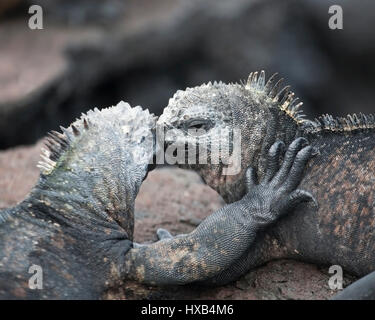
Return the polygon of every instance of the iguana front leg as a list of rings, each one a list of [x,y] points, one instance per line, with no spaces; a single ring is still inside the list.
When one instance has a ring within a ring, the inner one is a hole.
[[[136,280],[144,283],[158,285],[172,285],[203,281],[211,278],[227,269],[235,261],[252,245],[259,231],[274,223],[280,217],[300,203],[313,200],[312,196],[306,191],[296,189],[302,177],[304,169],[313,152],[310,146],[304,147],[305,139],[299,138],[292,143],[286,153],[282,166],[279,171],[279,159],[283,146],[283,142],[277,142],[270,148],[269,153],[266,173],[261,183],[257,185],[257,177],[253,168],[249,168],[246,175],[247,191],[246,195],[240,200],[224,207],[208,217],[192,232],[188,234],[165,239],[152,244],[139,246],[128,251],[121,272],[124,278]]]

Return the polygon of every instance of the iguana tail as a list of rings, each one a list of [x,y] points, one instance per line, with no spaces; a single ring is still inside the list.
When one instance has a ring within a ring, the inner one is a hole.
[[[358,280],[346,288],[340,293],[333,297],[333,300],[375,300],[375,271]]]

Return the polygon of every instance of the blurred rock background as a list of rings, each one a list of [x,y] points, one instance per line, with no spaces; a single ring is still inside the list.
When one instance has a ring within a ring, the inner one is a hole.
[[[251,71],[263,69],[270,75],[276,71],[281,74],[305,103],[305,112],[312,117],[324,113],[339,115],[355,112],[374,112],[375,56],[375,2],[371,0],[284,0],[207,0],[203,1],[191,0],[2,0],[0,6],[0,148],[33,143],[51,129],[61,125],[67,125],[82,112],[94,107],[107,107],[122,100],[149,108],[158,115],[176,90],[214,80],[233,82],[245,79]],[[30,30],[28,26],[28,9],[31,4],[39,4],[44,10],[44,30]],[[344,12],[344,30],[331,30],[328,26],[328,7],[333,4],[340,4]]]

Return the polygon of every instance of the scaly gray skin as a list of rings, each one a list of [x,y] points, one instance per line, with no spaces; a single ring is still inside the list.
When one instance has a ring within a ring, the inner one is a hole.
[[[39,180],[27,198],[15,207],[1,212],[0,216],[4,220],[0,226],[0,298],[33,299],[87,299],[97,299],[108,288],[118,285],[120,279],[116,272],[118,265],[132,245],[134,222],[134,200],[141,184],[148,170],[148,164],[153,156],[155,117],[139,107],[133,108],[121,101],[117,106],[107,109],[90,111],[66,129],[62,128],[63,133],[51,132],[47,142],[47,150],[43,150],[42,160],[39,164],[41,171]],[[33,275],[28,273],[29,267],[34,264],[43,268],[43,290],[31,290],[28,285],[29,278]]]
[[[268,178],[257,186],[252,169],[246,181],[249,191],[242,199],[218,211],[208,218],[192,233],[173,238],[159,230],[159,236],[165,239],[150,245],[136,245],[133,249],[134,201],[140,186],[146,175],[155,151],[154,132],[155,118],[139,107],[133,108],[122,102],[115,107],[88,112],[61,133],[52,133],[40,164],[41,174],[38,182],[27,198],[16,207],[0,212],[0,298],[33,299],[98,299],[110,288],[126,285],[126,280],[137,280],[146,284],[166,285],[205,281],[226,269],[242,255],[255,238],[258,231],[273,223],[286,212],[301,202],[309,201],[312,197],[308,193],[295,189],[299,182],[304,168],[311,155],[311,147],[290,147],[291,157],[286,157],[283,167],[275,176],[281,143],[277,143],[270,151]],[[28,281],[31,276],[28,272],[31,265],[39,265],[43,271],[43,289],[30,290]]]
[[[311,192],[320,207],[306,206],[297,208],[298,213],[290,215],[265,232],[260,233],[254,245],[234,264],[225,272],[238,277],[247,271],[268,261],[279,258],[291,258],[319,264],[334,265],[341,265],[346,271],[359,276],[365,275],[375,270],[375,212],[374,208],[375,194],[375,121],[373,115],[356,115],[335,119],[331,116],[325,115],[314,121],[305,120],[302,113],[299,109],[301,105],[290,90],[288,86],[280,90],[281,79],[275,84],[275,74],[266,84],[264,71],[250,74],[247,83],[235,84],[211,83],[177,92],[169,102],[158,122],[159,129],[173,129],[173,134],[167,140],[167,147],[188,145],[196,147],[208,145],[208,160],[213,146],[228,145],[234,154],[235,144],[232,138],[236,129],[241,131],[241,165],[238,175],[224,175],[226,157],[220,164],[194,165],[181,164],[181,167],[195,170],[201,175],[205,182],[222,195],[226,203],[231,203],[243,196],[245,188],[244,179],[246,168],[250,166],[255,167],[260,177],[264,176],[267,150],[276,140],[281,140],[288,144],[298,137],[304,137],[311,143],[317,154],[310,163],[301,184],[302,188]],[[220,132],[230,132],[228,142],[224,139]],[[193,135],[189,130],[197,130]],[[227,277],[220,278],[225,282]]]
[[[248,168],[245,180],[245,187],[248,191],[242,199],[226,206],[206,218],[194,231],[189,234],[172,237],[167,230],[158,229],[159,242],[149,245],[141,245],[129,251],[126,257],[125,267],[122,271],[125,277],[153,285],[175,285],[196,282],[207,284],[215,283],[214,279],[219,276],[241,257],[253,243],[258,232],[275,223],[282,216],[303,202],[309,202],[314,199],[309,193],[296,188],[300,181],[306,164],[311,157],[312,148],[300,143],[301,138],[290,145],[283,163],[279,171],[279,160],[284,144],[278,141],[270,148],[265,176],[260,184],[257,184],[257,176],[255,170]]]
[[[346,288],[341,292],[335,296],[332,300],[375,300],[375,271],[355,282]]]

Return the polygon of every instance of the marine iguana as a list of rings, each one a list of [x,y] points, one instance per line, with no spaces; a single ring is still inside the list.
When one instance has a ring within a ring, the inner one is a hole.
[[[288,215],[272,227],[259,234],[255,242],[234,265],[214,280],[218,283],[225,283],[255,267],[277,258],[290,258],[323,265],[341,265],[345,271],[358,276],[363,276],[375,270],[375,115],[350,115],[344,118],[335,118],[329,115],[324,115],[313,121],[307,120],[300,109],[302,104],[288,86],[281,89],[282,80],[275,74],[266,83],[265,71],[250,73],[247,82],[225,84],[221,82],[210,83],[176,92],[158,120],[158,127],[162,130],[173,130],[173,134],[166,141],[166,147],[173,145],[194,147],[207,146],[208,158],[213,147],[226,142],[218,140],[218,131],[230,131],[230,145],[233,149],[233,130],[238,129],[241,133],[241,167],[237,175],[223,175],[224,161],[218,164],[195,164],[181,163],[179,167],[192,169],[198,172],[206,183],[218,192],[228,204],[240,199],[245,190],[244,176],[247,166],[255,167],[260,177],[264,176],[267,150],[276,140],[281,140],[288,144],[298,137],[304,137],[310,142],[315,151],[316,155],[309,164],[300,187],[312,193],[319,204],[318,208],[310,205],[294,209],[299,213]],[[194,135],[188,130],[195,130]]]
[[[279,217],[301,202],[310,201],[311,195],[296,188],[302,176],[302,172],[311,155],[311,147],[291,145],[282,169],[276,174],[276,147],[271,148],[268,168],[269,178],[257,185],[251,168],[246,180],[250,191],[240,200],[221,209],[209,217],[192,233],[172,238],[162,230],[157,231],[160,241],[143,245],[133,244],[134,214],[134,201],[142,182],[146,176],[156,149],[154,130],[156,118],[139,107],[133,108],[121,101],[117,106],[105,109],[90,111],[67,128],[62,128],[62,133],[54,132],[50,134],[40,165],[41,171],[39,180],[26,199],[16,206],[1,212],[0,237],[0,298],[46,299],[59,298],[76,299],[98,299],[108,288],[124,285],[125,280],[137,280],[143,283],[158,285],[182,284],[205,280],[228,268],[234,261],[239,259],[259,231],[276,221]],[[42,290],[29,288],[29,268],[32,264],[42,267]]]

